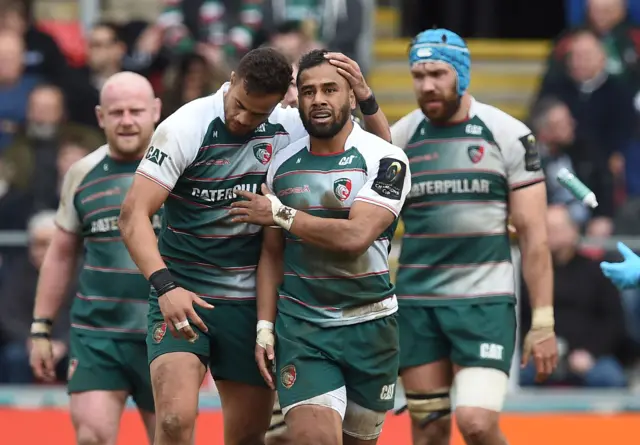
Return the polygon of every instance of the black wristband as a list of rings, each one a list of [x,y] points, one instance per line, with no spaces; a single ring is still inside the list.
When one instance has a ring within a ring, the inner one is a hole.
[[[178,287],[173,278],[170,272],[166,267],[157,271],[150,275],[149,281],[157,293],[157,297],[159,297],[174,289]]]
[[[359,107],[363,115],[367,116],[376,114],[379,110],[379,106],[377,102],[374,94],[372,93],[367,99],[358,102]]]
[[[33,323],[41,323],[51,326],[53,325],[53,321],[51,319],[45,318],[34,318],[33,321]]]
[[[39,332],[41,333],[30,333],[29,337],[30,336],[32,338],[41,338],[50,339],[51,337],[49,333],[43,332]]]

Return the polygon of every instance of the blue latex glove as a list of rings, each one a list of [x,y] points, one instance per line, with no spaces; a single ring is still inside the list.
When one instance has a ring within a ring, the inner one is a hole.
[[[640,286],[640,257],[622,242],[618,242],[617,246],[620,253],[624,257],[624,262],[616,263],[602,262],[600,265],[603,274],[608,278],[620,289],[628,289],[635,288]]]

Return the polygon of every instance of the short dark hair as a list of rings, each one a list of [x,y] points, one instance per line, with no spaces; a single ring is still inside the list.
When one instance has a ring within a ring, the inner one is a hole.
[[[114,42],[120,43],[124,43],[124,38],[123,31],[122,27],[114,22],[108,21],[99,21],[92,26],[92,29],[104,28],[110,31],[113,35]]]
[[[325,56],[329,51],[325,49],[314,49],[301,57],[298,63],[298,72],[296,80],[296,83],[299,84],[300,77],[303,71],[316,67],[328,62]]]
[[[290,63],[283,54],[274,49],[265,47],[252,50],[245,55],[240,61],[236,73],[237,77],[242,80],[245,90],[249,94],[263,94],[267,95],[274,94],[285,95],[292,81],[292,68]]]

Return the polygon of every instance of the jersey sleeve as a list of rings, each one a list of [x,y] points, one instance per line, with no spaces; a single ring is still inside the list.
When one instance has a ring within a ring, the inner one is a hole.
[[[83,179],[84,175],[82,170],[78,168],[78,164],[74,164],[67,172],[64,178],[58,207],[55,220],[58,227],[67,232],[79,234],[81,231],[81,219],[74,204],[76,192]]]
[[[408,159],[403,150],[398,147],[386,143],[377,150],[369,150],[378,154],[367,156],[367,163],[368,179],[357,195],[354,201],[360,201],[384,207],[398,217],[411,187],[411,176]]]
[[[170,192],[179,178],[186,169],[194,160],[200,147],[202,139],[202,130],[191,122],[187,122],[175,113],[157,127],[152,137],[148,150],[139,165],[136,173],[155,182]],[[200,119],[195,119],[196,123],[200,123]]]
[[[540,155],[537,146],[536,138],[527,127],[522,124],[524,130],[511,135],[503,146],[506,166],[507,180],[511,190],[515,190],[529,186],[544,181],[545,178],[541,163]]]
[[[409,141],[415,132],[422,118],[422,114],[421,110],[414,110],[414,111],[405,116],[391,126],[391,134],[392,144],[405,150]]]

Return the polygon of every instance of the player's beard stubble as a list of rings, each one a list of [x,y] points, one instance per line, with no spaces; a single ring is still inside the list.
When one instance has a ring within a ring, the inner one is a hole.
[[[425,116],[432,122],[438,124],[443,124],[448,122],[455,114],[458,110],[461,104],[461,96],[458,95],[455,89],[453,89],[444,93],[436,92],[430,94],[426,94],[418,98],[418,101]]]
[[[350,118],[351,114],[351,107],[348,100],[339,110],[337,116],[334,109],[327,107],[312,107],[307,113],[301,108],[299,108],[300,117],[304,127],[311,137],[322,139],[328,139],[332,138],[338,134],[346,124]],[[314,123],[311,115],[323,111],[331,114],[331,119],[325,123]]]

